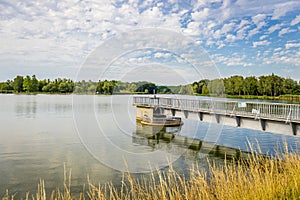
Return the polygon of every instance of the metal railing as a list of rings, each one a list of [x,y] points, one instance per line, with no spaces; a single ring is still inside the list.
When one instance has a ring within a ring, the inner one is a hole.
[[[196,112],[206,112],[222,114],[228,114],[232,116],[250,116],[256,119],[263,118],[286,120],[286,122],[295,121],[300,121],[300,104],[269,103],[265,102],[248,102],[230,101],[222,100],[188,99],[184,99],[164,97],[157,97],[157,98],[141,96],[133,96],[133,105],[141,105],[153,107],[157,106],[165,108],[170,108],[174,109],[191,111]]]

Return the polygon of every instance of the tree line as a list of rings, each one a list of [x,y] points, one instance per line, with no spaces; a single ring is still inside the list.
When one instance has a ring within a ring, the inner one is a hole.
[[[9,93],[23,93],[21,92],[32,93],[42,92],[49,93],[69,93],[73,92],[74,86],[74,82],[70,79],[63,78],[65,79],[58,78],[52,81],[49,79],[38,80],[35,75],[30,76],[28,75],[24,77],[18,75],[12,80],[8,80],[5,82],[1,82],[0,85],[0,90],[3,94],[4,92]]]
[[[143,81],[130,83],[113,80],[99,80],[98,82],[90,81],[92,80],[86,81],[85,80],[74,82],[73,80],[65,78],[59,78],[52,80],[48,79],[38,80],[35,75],[30,76],[28,75],[24,77],[19,75],[12,80],[8,80],[5,82],[0,82],[0,93],[68,93],[91,94],[101,94],[110,95],[116,93],[134,93],[153,94],[154,92],[159,93],[171,93],[171,91],[168,87],[164,86],[157,86],[153,83]]]
[[[72,93],[95,94],[103,94],[108,95],[121,93],[154,94],[152,93],[163,94],[168,94],[211,95],[220,96],[225,94],[238,96],[236,95],[276,96],[288,94],[300,95],[300,83],[290,78],[285,78],[272,74],[270,75],[257,77],[253,76],[248,77],[238,76],[237,75],[226,78],[210,80],[206,79],[195,82],[191,84],[175,86],[159,86],[153,83],[144,81],[136,82],[125,82],[113,80],[100,80],[96,82],[90,80],[85,82],[85,80],[74,82],[73,80],[65,78],[59,78],[52,80],[48,79],[38,80],[35,75],[30,76],[28,75],[24,77],[19,75],[12,80],[8,80],[4,82],[0,82],[0,92],[5,93]]]
[[[240,95],[273,96],[277,96],[289,94],[300,95],[300,83],[290,78],[284,78],[277,75],[272,74],[270,75],[257,77],[253,76],[246,77],[235,75],[237,76],[232,76],[227,78],[210,80],[202,80],[198,82],[193,82],[192,87],[194,94],[206,95],[211,94],[216,95],[220,95],[224,94],[229,95],[236,95],[236,96]]]

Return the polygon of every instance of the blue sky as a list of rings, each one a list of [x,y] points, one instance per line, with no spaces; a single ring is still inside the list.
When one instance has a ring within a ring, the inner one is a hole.
[[[122,33],[131,32],[137,29],[158,28],[169,30],[188,38],[192,40],[196,46],[201,46],[214,64],[216,69],[219,73],[216,77],[227,77],[233,75],[256,76],[274,73],[284,77],[290,77],[300,81],[300,0],[266,0],[262,1],[252,0],[203,0],[199,1],[187,0],[154,1],[128,0],[105,1],[87,0],[66,0],[23,1],[19,0],[0,0],[0,80],[11,79],[17,75],[36,74],[38,78],[46,78],[67,77],[75,79],[78,71],[86,61],[89,55],[107,41]],[[121,59],[129,61],[141,61],[149,67],[149,63],[162,61],[158,58],[174,57],[165,49],[156,52],[152,51],[151,55],[144,53],[129,54]],[[183,58],[184,52],[179,52]],[[124,62],[118,61],[125,67]],[[141,42],[144,38],[137,38]],[[183,72],[180,76],[186,76]]]

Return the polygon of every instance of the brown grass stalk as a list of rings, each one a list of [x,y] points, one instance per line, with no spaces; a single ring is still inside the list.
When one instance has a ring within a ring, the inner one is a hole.
[[[79,199],[83,200],[88,199],[96,200],[111,199],[131,199],[135,200],[140,199],[155,199],[216,199],[265,199],[300,199],[300,155],[293,153],[281,155],[275,158],[270,158],[255,154],[250,155],[248,160],[238,160],[224,161],[224,165],[218,166],[212,163],[209,172],[207,172],[197,166],[191,167],[188,179],[183,175],[176,172],[171,166],[167,172],[157,170],[151,174],[148,178],[142,177],[138,179],[134,179],[129,172],[123,174],[122,183],[120,188],[116,188],[113,184],[95,185],[88,179],[88,190],[83,192],[79,195]],[[68,176],[64,173],[64,188],[63,193],[58,189],[50,193],[49,200],[68,200],[75,199],[71,191],[71,171]],[[37,194],[30,196],[28,192],[24,199],[41,200],[47,200],[45,181],[41,180],[38,186]],[[8,190],[1,200],[11,200],[15,198],[15,194],[10,195]]]

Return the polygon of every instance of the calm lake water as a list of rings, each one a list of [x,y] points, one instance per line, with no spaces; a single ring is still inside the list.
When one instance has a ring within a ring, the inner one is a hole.
[[[1,197],[5,194],[5,190],[9,189],[11,193],[17,192],[17,197],[24,197],[26,191],[35,192],[40,179],[44,179],[48,191],[63,186],[64,165],[67,170],[71,169],[72,179],[72,191],[76,193],[83,191],[84,186],[87,182],[88,175],[92,182],[102,184],[111,182],[118,186],[122,177],[122,171],[130,170],[136,178],[142,173],[146,174],[153,169],[158,168],[167,169],[170,162],[174,169],[185,174],[196,161],[200,167],[205,167],[207,156],[217,162],[221,162],[225,153],[235,155],[237,149],[249,152],[249,142],[258,150],[258,143],[262,152],[274,154],[276,148],[282,148],[284,141],[288,142],[290,151],[299,149],[299,137],[288,136],[206,123],[183,119],[184,125],[179,128],[155,129],[137,124],[135,120],[135,109],[132,105],[132,98],[128,96],[56,95],[0,95],[0,193]],[[200,150],[197,145],[190,149],[185,142],[173,140],[173,133],[179,136],[205,141]],[[158,133],[156,137],[152,137],[154,133]]]

